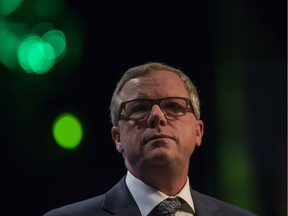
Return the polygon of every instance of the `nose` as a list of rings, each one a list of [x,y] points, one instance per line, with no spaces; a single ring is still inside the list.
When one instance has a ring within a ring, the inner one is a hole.
[[[160,125],[164,126],[167,122],[167,120],[164,113],[162,111],[160,107],[160,106],[155,104],[155,105],[152,106],[149,117],[148,118],[147,123],[150,128],[154,128]]]

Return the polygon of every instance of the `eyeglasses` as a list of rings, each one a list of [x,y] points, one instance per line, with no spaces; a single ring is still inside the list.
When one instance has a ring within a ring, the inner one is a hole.
[[[149,115],[153,105],[157,104],[160,108],[166,117],[177,117],[184,116],[187,112],[191,112],[194,113],[192,106],[191,100],[187,98],[179,97],[166,97],[168,98],[157,99],[159,100],[141,99],[136,99],[123,102],[120,106],[120,119],[128,120],[127,119],[139,120],[147,118]],[[125,115],[121,114],[124,110],[125,114]]]

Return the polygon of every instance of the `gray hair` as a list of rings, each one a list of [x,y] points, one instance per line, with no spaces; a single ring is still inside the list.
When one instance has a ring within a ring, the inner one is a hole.
[[[163,63],[152,62],[133,67],[127,70],[117,84],[115,89],[113,93],[110,105],[110,116],[113,126],[116,126],[118,124],[120,112],[120,107],[123,100],[120,96],[121,91],[126,82],[134,78],[138,77],[142,77],[153,72],[161,70],[165,70],[173,72],[179,76],[183,83],[189,95],[192,105],[196,119],[200,120],[200,103],[198,93],[196,88],[188,76],[178,69]]]

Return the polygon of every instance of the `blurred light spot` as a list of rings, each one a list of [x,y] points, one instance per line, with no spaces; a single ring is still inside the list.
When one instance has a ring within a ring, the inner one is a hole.
[[[53,47],[48,43],[42,40],[43,39],[36,35],[30,35],[23,40],[18,50],[18,59],[21,66],[27,73],[31,73],[34,72],[38,74],[42,74],[45,73],[50,70],[53,66],[55,61],[55,53]]]
[[[66,149],[73,149],[79,146],[83,136],[83,131],[82,126],[78,118],[70,113],[63,113],[57,117],[53,124],[53,134],[54,138],[57,143],[57,144]]]
[[[1,22],[0,23],[0,48],[0,62],[1,62],[9,68],[15,68],[18,64],[16,53],[17,53],[18,46],[19,40],[17,36],[10,31],[5,27],[5,23]]]
[[[32,6],[37,15],[43,19],[55,18],[56,17],[59,15],[61,15],[61,13],[64,9],[65,6],[63,1],[55,0],[37,0],[36,2],[35,0]]]
[[[50,70],[54,65],[57,60],[64,56],[66,49],[66,40],[65,36],[63,32],[59,30],[51,29],[53,26],[48,23],[43,23],[45,24],[40,24],[36,26],[34,30],[39,34],[30,34],[23,39],[20,44],[17,55],[19,63],[24,70],[28,73],[44,74]],[[43,33],[42,38],[38,35]]]
[[[52,23],[48,22],[39,22],[41,23],[37,23],[31,30],[31,33],[33,33],[40,36],[45,34],[47,32],[54,29],[54,25]]]
[[[12,13],[14,11],[22,4],[23,0],[0,0],[0,15],[8,15]]]
[[[51,30],[47,32],[42,36],[42,39],[50,44],[54,49],[55,53],[55,57],[58,57],[65,53],[66,47],[66,41],[65,36],[63,32],[58,30]]]

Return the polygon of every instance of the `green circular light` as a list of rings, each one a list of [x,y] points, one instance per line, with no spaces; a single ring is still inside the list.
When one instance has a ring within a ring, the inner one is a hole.
[[[66,40],[65,36],[63,32],[59,30],[51,30],[47,32],[42,36],[42,38],[44,41],[50,43],[53,48],[55,52],[55,57],[58,57],[64,53],[66,49]]]
[[[11,69],[16,68],[18,65],[18,63],[17,56],[14,54],[18,52],[17,51],[19,42],[19,38],[12,32],[7,28],[6,28],[5,24],[0,22],[0,47],[0,62],[2,62],[7,67]]]
[[[18,59],[21,66],[27,73],[31,73],[33,72],[37,74],[41,74],[45,73],[50,70],[53,66],[55,62],[55,53],[53,47],[48,43],[42,40],[39,36],[35,35],[30,35],[23,40],[19,47],[18,52]]]
[[[12,13],[14,11],[22,4],[23,0],[0,0],[0,14],[3,15],[8,15]]]
[[[35,35],[30,35],[23,40],[19,47],[18,52],[18,59],[21,66],[27,73],[31,73],[34,72],[38,74],[42,74],[45,73],[50,70],[53,66],[55,62],[55,52],[52,46],[48,43],[42,40],[39,36]]]
[[[54,122],[53,127],[53,136],[58,145],[66,149],[73,149],[79,146],[83,136],[83,131],[82,126],[78,118],[70,113],[64,113],[60,115],[59,115]]]

